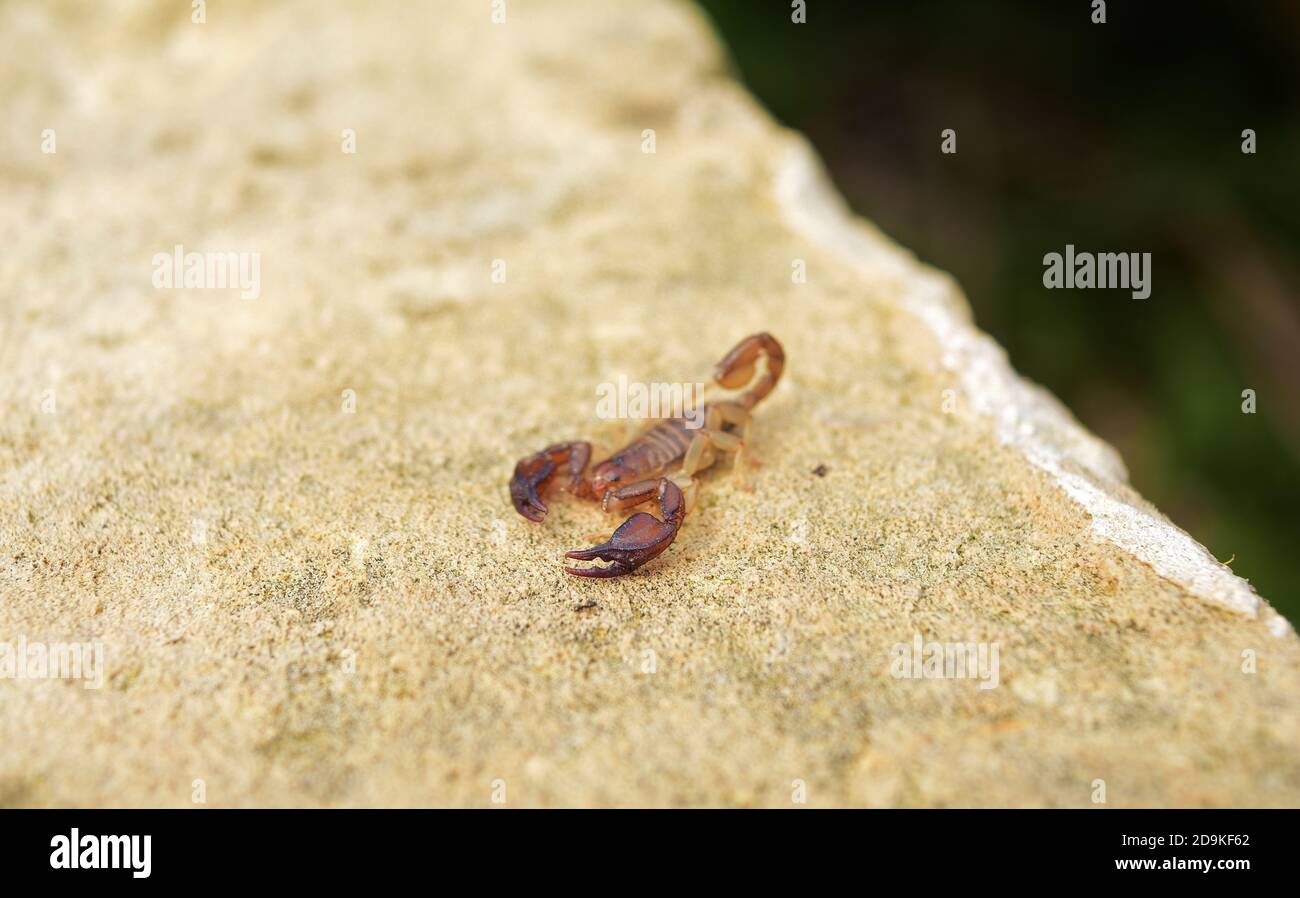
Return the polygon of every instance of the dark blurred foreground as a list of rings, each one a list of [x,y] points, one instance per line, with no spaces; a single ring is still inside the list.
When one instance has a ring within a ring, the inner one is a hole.
[[[1105,24],[1093,24],[1090,2],[1041,4],[947,0],[901,4],[808,2],[806,24],[793,24],[791,3],[780,0],[701,0],[729,47],[743,80],[780,120],[810,136],[851,205],[920,257],[957,276],[974,306],[978,324],[1006,347],[1017,370],[1058,394],[1088,427],[1121,450],[1136,488],[1241,575],[1294,622],[1300,622],[1300,588],[1293,577],[1300,512],[1300,163],[1300,5],[1281,2],[1238,5],[1108,3]],[[1152,293],[1136,300],[1128,290],[1048,290],[1043,287],[1044,255],[1070,244],[1082,251],[1152,253]],[[944,129],[956,131],[956,154],[939,152]],[[1243,131],[1256,133],[1257,152],[1242,153]],[[1243,414],[1244,390],[1254,390],[1257,411]]]

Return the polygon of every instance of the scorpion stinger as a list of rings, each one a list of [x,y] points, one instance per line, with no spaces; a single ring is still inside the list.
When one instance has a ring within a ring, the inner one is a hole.
[[[646,512],[635,514],[618,527],[607,542],[587,549],[570,551],[565,554],[566,558],[582,561],[598,560],[612,562],[608,567],[578,568],[566,565],[565,572],[582,577],[607,578],[627,574],[662,553],[674,541],[686,513],[686,504],[678,485],[666,477],[632,484],[606,494],[604,506],[629,507],[654,498],[658,499],[663,521]]]

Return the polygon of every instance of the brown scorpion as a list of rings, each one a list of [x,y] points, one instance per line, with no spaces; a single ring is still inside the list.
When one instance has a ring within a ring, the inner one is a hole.
[[[732,399],[707,403],[704,410],[704,428],[691,430],[687,418],[664,418],[593,469],[589,478],[585,473],[591,456],[591,443],[583,441],[557,443],[519,461],[509,485],[514,509],[531,521],[542,522],[548,510],[539,496],[562,468],[567,474],[566,490],[579,498],[600,500],[605,511],[626,509],[657,498],[661,519],[642,511],[624,521],[605,542],[587,549],[566,552],[565,558],[581,561],[606,560],[608,567],[564,567],[569,574],[592,578],[608,578],[628,574],[665,551],[675,538],[693,502],[697,486],[692,476],[715,462],[714,450],[732,453],[739,472],[753,407],[773,390],[784,368],[784,351],[775,338],[764,332],[743,339],[715,365],[713,379],[726,390],[746,389]],[[766,369],[756,376],[759,360],[766,358]]]

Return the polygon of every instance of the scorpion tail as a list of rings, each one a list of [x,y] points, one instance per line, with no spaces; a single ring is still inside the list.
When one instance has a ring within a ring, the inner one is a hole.
[[[770,393],[774,388],[782,373],[785,359],[783,348],[778,341],[766,331],[744,338],[716,364],[713,378],[723,387],[734,390],[750,385],[735,401],[745,408],[750,409]],[[754,377],[760,357],[766,357],[766,368],[758,378]]]

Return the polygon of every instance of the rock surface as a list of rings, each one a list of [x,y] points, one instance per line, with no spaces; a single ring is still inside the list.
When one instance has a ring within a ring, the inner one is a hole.
[[[958,288],[843,210],[803,140],[775,126],[728,73],[725,55],[700,12],[674,2],[511,2],[501,25],[487,3],[209,4],[206,24],[191,24],[187,3],[12,3],[1,6],[0,113],[0,282],[5,409],[0,435],[0,642],[98,641],[104,648],[104,687],[31,679],[0,679],[0,805],[191,805],[199,779],[208,805],[792,805],[1093,805],[1103,781],[1107,806],[1300,804],[1300,641],[1265,602],[1127,487],[1121,462],[1044,392],[1021,381],[971,321]],[[700,381],[737,337],[763,328],[781,337],[789,357],[785,380],[756,414],[750,493],[720,464],[675,546],[636,577],[593,583],[565,577],[558,556],[612,523],[596,509],[559,498],[540,528],[513,515],[504,488],[515,459],[554,440],[589,437],[609,449],[632,427],[595,417],[596,387],[607,381]],[[260,297],[213,289],[156,289],[152,259],[180,244],[188,250],[260,253]],[[922,642],[997,644],[998,680],[895,677],[896,646]]]

